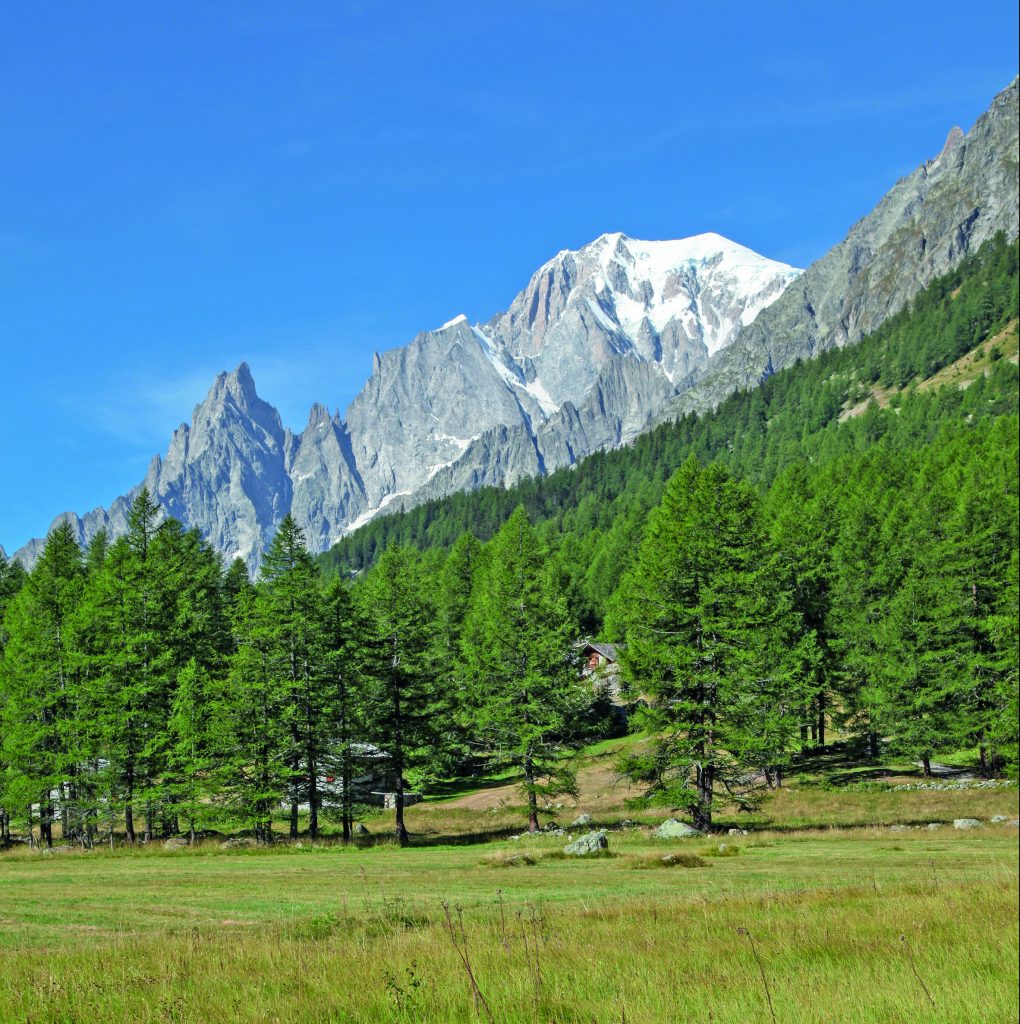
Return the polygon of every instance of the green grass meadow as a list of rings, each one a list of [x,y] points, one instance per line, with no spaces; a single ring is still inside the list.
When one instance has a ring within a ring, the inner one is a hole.
[[[0,1020],[24,1022],[379,1022],[448,1021],[744,1024],[748,1022],[822,1022],[1017,1021],[1017,831],[991,826],[977,831],[870,828],[759,831],[745,837],[663,841],[641,828],[610,834],[611,857],[588,860],[562,858],[563,837],[471,842],[468,834],[402,851],[388,844],[351,850],[329,844],[227,852],[214,844],[176,852],[151,848],[46,856],[26,850],[0,855]],[[1016,815],[1016,790],[970,793],[993,799],[999,813]],[[663,856],[682,850],[699,867],[661,866]],[[446,822],[440,805],[419,812]],[[479,995],[475,997],[462,954],[466,954]],[[871,795],[844,794],[837,799],[850,803]]]

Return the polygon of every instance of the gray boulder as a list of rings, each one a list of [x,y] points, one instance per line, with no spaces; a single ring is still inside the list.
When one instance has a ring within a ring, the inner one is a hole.
[[[729,828],[727,834],[731,836],[744,836],[748,835],[748,831],[744,829],[736,828]]]
[[[702,833],[688,824],[678,819],[673,818],[666,821],[655,830],[654,835],[657,838],[664,838],[668,839],[679,838],[687,838],[700,837]]]
[[[994,815],[990,820],[992,824],[998,824],[1003,823],[1008,821],[1007,817],[1003,815]]]
[[[189,845],[188,840],[181,837],[173,837],[166,840],[163,844],[163,849],[170,851],[184,849]]]
[[[971,818],[962,818],[958,819],[954,819],[953,824],[954,828],[962,830],[967,829],[983,828],[984,826],[980,820]]]
[[[45,855],[60,855],[74,852],[75,848],[69,845],[60,845],[56,846],[44,848],[42,852]]]
[[[354,836],[368,836],[370,833],[369,829],[362,823],[358,823],[353,826],[352,831]]]
[[[591,824],[593,820],[591,815],[586,813],[582,813],[572,822],[571,822],[569,827],[573,828],[586,826]]]
[[[575,840],[564,847],[563,853],[574,856],[585,856],[598,853],[604,850],[608,850],[608,839],[604,832],[598,831],[589,833]]]
[[[926,829],[930,831],[934,831],[940,829],[942,826],[942,824],[937,822],[927,823]]]

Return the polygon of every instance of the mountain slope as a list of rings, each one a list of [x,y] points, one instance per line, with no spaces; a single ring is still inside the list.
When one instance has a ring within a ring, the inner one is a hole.
[[[852,227],[846,239],[809,267],[797,283],[741,333],[735,344],[711,359],[703,380],[673,403],[664,415],[710,407],[737,388],[754,384],[776,370],[827,349],[855,343],[906,304],[922,288],[1001,229],[1010,238],[1017,238],[1020,213],[1018,202],[1018,79],[1014,79],[966,134],[953,127],[941,152],[894,186],[873,211]]]

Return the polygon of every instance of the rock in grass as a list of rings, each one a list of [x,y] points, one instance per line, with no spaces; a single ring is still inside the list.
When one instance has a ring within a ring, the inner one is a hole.
[[[604,832],[592,832],[578,838],[564,847],[564,854],[575,856],[585,856],[598,853],[604,850],[608,850],[608,840]]]
[[[687,868],[702,867],[707,867],[708,863],[699,856],[695,854],[687,853],[672,853],[664,856],[660,859],[660,863],[665,867],[683,867]]]
[[[353,826],[352,833],[356,836],[368,836],[370,833],[369,829],[362,823],[358,823]]]
[[[42,853],[45,855],[56,855],[65,854],[73,852],[75,848],[69,845],[60,845],[56,846],[43,848]]]
[[[182,837],[172,837],[163,842],[163,849],[170,851],[184,849],[189,845],[188,840]]]
[[[748,835],[748,831],[746,829],[736,828],[729,828],[728,831],[728,835],[733,836],[744,836]]]
[[[998,824],[1006,822],[1008,820],[1006,816],[1002,815],[994,815],[990,820],[992,824]]]
[[[932,831],[940,829],[942,826],[942,824],[937,822],[933,822],[926,825],[927,830]]]
[[[679,820],[674,818],[666,821],[655,830],[654,834],[656,838],[687,838],[700,837],[702,833],[688,824]]]
[[[980,820],[971,818],[961,818],[959,819],[954,819],[953,824],[955,829],[966,829],[983,828],[984,826]]]
[[[901,824],[900,824],[890,826],[889,831],[894,832],[904,832],[910,830],[910,826]]]
[[[573,828],[586,826],[591,824],[593,819],[591,815],[586,813],[582,813],[572,822],[571,822],[569,827]]]

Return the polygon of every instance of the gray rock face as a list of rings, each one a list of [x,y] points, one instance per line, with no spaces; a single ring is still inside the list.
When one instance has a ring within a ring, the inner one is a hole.
[[[591,832],[575,840],[564,847],[564,853],[573,856],[585,856],[598,853],[604,850],[608,850],[608,838],[603,832]]]
[[[687,823],[674,818],[666,821],[656,829],[653,834],[657,838],[664,838],[668,839],[677,838],[690,838],[699,837],[703,834],[697,829]]]
[[[630,440],[649,425],[655,411],[678,392],[676,382],[701,366],[800,272],[712,234],[669,242],[639,242],[616,233],[603,236],[576,252],[562,252],[538,271],[507,312],[482,325],[471,325],[463,315],[374,360],[372,376],[341,418],[316,403],[301,434],[284,429],[277,411],[257,395],[248,365],[220,375],[188,424],[175,431],[165,458],[154,458],[144,481],[106,509],[57,517],[70,522],[83,545],[104,528],[113,538],[125,532],[130,504],[144,485],[167,513],[198,529],[226,559],[241,558],[255,571],[283,515],[293,513],[313,553],[326,550],[342,536],[379,513],[485,483],[502,485],[573,462],[592,451]],[[35,540],[17,554],[29,566],[39,554],[43,541]]]
[[[625,444],[655,423],[688,411],[713,407],[736,388],[754,384],[781,367],[831,347],[855,343],[999,229],[1014,238],[1018,232],[1017,81],[1012,82],[966,135],[954,128],[941,153],[899,182],[841,243],[802,274],[711,233],[677,241],[641,242],[618,233],[604,235],[579,250],[561,252],[537,271],[505,312],[474,326],[463,315],[374,360],[372,376],[342,417],[317,404],[300,435],[284,429],[277,411],[258,396],[247,364],[220,375],[191,420],[176,431],[164,458],[154,458],[142,483],[105,509],[63,514],[83,544],[105,528],[113,538],[125,531],[130,503],[144,484],[167,513],[196,528],[227,558],[242,557],[254,572],[282,517],[290,511],[304,530],[310,550],[322,551],[373,516],[483,484],[503,486],[568,465],[592,452]],[[43,542],[35,539],[15,554],[29,567],[38,555]]]
[[[712,358],[699,383],[670,406],[668,416],[713,407],[737,388],[755,385],[774,371],[830,348],[855,343],[900,309],[934,278],[947,271],[1001,229],[1011,239],[1018,234],[1018,84],[1015,78],[966,135],[958,128],[952,129],[940,154],[897,183],[868,215],[852,227],[846,239],[815,263],[726,349]]]
[[[984,826],[980,820],[971,818],[962,818],[960,819],[954,819],[953,824],[954,828],[960,830],[984,828]]]

